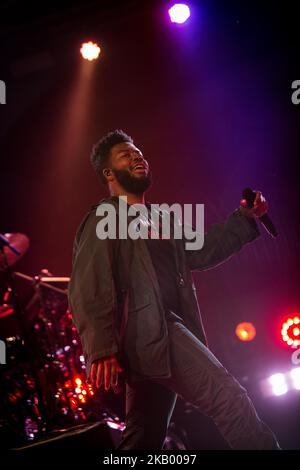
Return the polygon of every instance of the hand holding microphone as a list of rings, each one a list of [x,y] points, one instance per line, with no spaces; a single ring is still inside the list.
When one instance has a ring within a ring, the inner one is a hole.
[[[242,198],[240,202],[240,212],[245,216],[254,218],[258,218],[262,224],[269,234],[273,237],[277,237],[278,233],[272,221],[267,213],[268,209],[268,204],[260,191],[254,191],[250,188],[245,188],[242,194]]]

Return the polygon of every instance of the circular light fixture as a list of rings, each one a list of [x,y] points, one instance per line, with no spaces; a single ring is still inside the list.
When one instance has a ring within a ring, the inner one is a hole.
[[[188,6],[189,5],[179,3],[178,4],[174,4],[168,11],[170,18],[171,22],[181,24],[185,22],[190,16],[190,10]]]
[[[300,344],[300,316],[298,315],[294,315],[296,316],[286,318],[282,323],[281,326],[281,335],[283,342],[292,348],[297,348]]]
[[[242,341],[252,341],[256,335],[256,330],[253,324],[248,322],[244,322],[237,325],[235,332],[238,338]]]
[[[80,49],[80,52],[82,56],[85,60],[92,61],[97,59],[98,58],[101,51],[100,47],[95,43],[91,41],[88,42],[84,43],[83,43]]]

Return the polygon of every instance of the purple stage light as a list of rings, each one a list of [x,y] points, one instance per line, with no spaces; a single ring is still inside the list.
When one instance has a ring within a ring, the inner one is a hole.
[[[175,4],[170,8],[168,12],[171,20],[171,22],[181,24],[185,22],[190,16],[190,10],[188,6],[188,5],[179,3],[181,4]]]

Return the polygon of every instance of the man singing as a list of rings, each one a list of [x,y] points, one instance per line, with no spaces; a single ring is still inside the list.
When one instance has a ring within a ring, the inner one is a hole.
[[[103,137],[94,147],[91,160],[98,176],[108,188],[110,196],[91,208],[78,229],[74,243],[73,266],[69,290],[69,300],[74,322],[79,332],[86,360],[88,375],[96,387],[113,388],[117,385],[119,374],[123,374],[126,385],[126,427],[118,450],[161,450],[178,394],[212,419],[232,449],[280,449],[274,435],[265,423],[260,420],[246,391],[222,365],[207,347],[191,271],[209,269],[223,262],[260,235],[255,219],[267,212],[267,203],[258,190],[253,209],[239,207],[222,223],[214,225],[205,233],[203,246],[199,249],[187,249],[184,237],[178,240],[171,231],[170,237],[161,236],[161,226],[156,227],[157,238],[102,238],[97,235],[97,225],[102,218],[95,213],[101,204],[112,204],[119,219],[119,201],[127,196],[127,206],[142,204],[150,212],[150,205],[145,199],[145,193],[151,184],[151,174],[147,160],[128,135],[117,129]],[[154,229],[150,218],[149,233]]]

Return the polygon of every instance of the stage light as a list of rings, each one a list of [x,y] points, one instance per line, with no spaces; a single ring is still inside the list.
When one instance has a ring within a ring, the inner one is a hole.
[[[300,390],[300,367],[293,369],[290,371],[290,375],[292,380],[293,386],[296,390]]]
[[[300,367],[296,367],[284,373],[278,373],[274,374],[268,378],[264,379],[260,381],[260,386],[263,393],[266,397],[274,396],[279,396],[284,395],[288,392],[298,390],[296,391],[300,391]]]
[[[290,317],[284,320],[282,324],[281,325],[281,336],[284,343],[292,348],[297,348],[300,344],[300,319],[299,315],[295,315],[297,316]]]
[[[181,24],[185,22],[190,16],[190,10],[187,4],[174,4],[169,10],[168,12],[171,20],[171,22]]]
[[[270,383],[272,387],[273,394],[277,396],[283,395],[287,393],[288,389],[285,378],[284,374],[279,373],[272,375],[269,379]]]
[[[91,41],[90,41],[86,43],[83,43],[80,49],[81,54],[84,59],[91,61],[95,60],[98,58],[101,51],[100,47],[95,43],[94,43]]]
[[[70,380],[67,380],[64,385],[65,387],[65,388],[69,389],[70,388],[72,384]]]
[[[237,325],[235,332],[238,338],[242,341],[252,341],[256,335],[256,330],[253,324],[248,322],[244,322]]]

